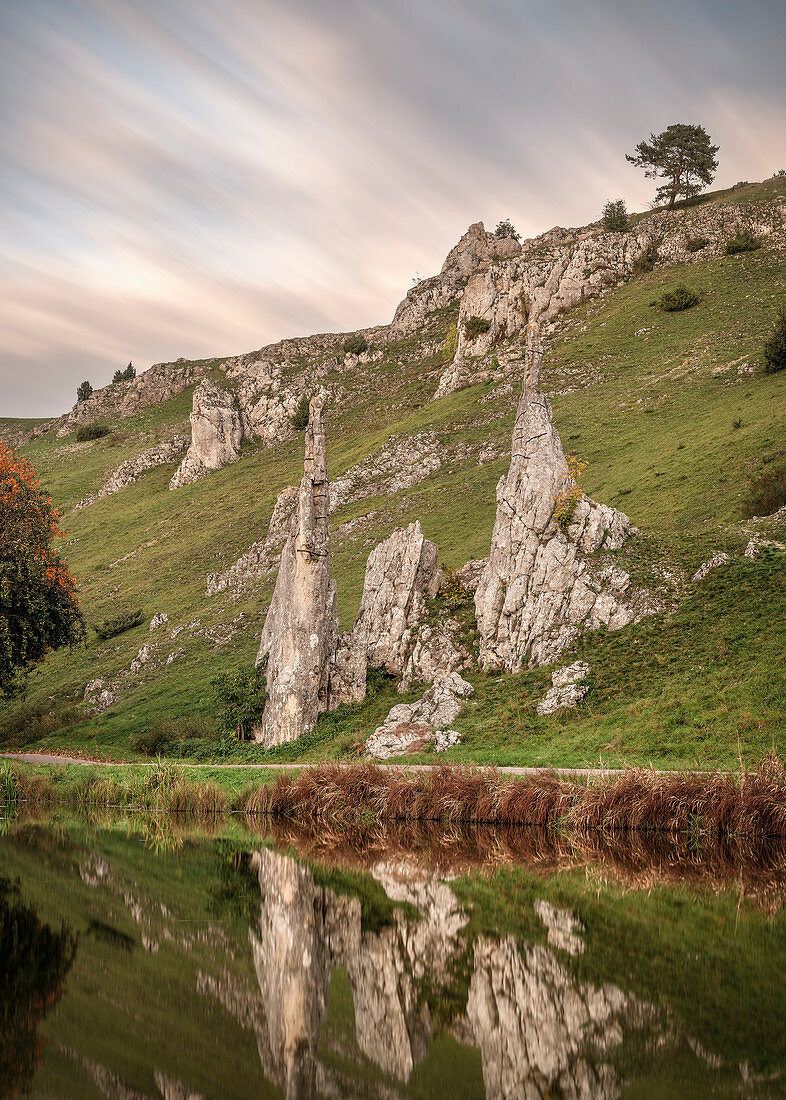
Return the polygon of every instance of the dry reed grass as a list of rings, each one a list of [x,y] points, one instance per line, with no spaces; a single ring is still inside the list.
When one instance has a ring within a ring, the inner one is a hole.
[[[496,770],[447,766],[416,774],[369,764],[347,767],[331,764],[279,776],[274,784],[251,792],[239,806],[246,813],[304,824],[353,826],[391,821],[558,827],[578,834],[652,832],[764,837],[786,837],[786,770],[776,756],[769,756],[752,771],[736,776],[723,773],[662,774],[635,769],[618,776],[577,782],[549,773],[508,780]]]

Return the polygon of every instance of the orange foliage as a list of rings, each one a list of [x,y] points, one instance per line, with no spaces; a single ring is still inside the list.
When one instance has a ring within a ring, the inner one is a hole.
[[[24,539],[39,559],[47,563],[46,576],[48,581],[72,593],[76,583],[67,568],[55,556],[50,545],[52,539],[64,537],[65,533],[60,529],[60,514],[52,504],[51,498],[40,487],[40,482],[32,465],[26,458],[19,456],[6,444],[0,441],[0,528],[5,538],[11,539],[15,535],[24,534]]]

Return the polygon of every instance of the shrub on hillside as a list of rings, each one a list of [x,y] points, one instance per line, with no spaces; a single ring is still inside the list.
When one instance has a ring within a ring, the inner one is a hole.
[[[780,308],[777,316],[775,329],[764,343],[763,350],[764,370],[769,373],[775,373],[786,368],[786,301]]]
[[[360,332],[349,336],[345,339],[343,347],[344,354],[349,354],[360,355],[368,349],[368,344],[366,339]]]
[[[745,507],[745,513],[747,517],[772,515],[786,504],[786,456],[781,455],[758,474],[751,477],[749,497]]]
[[[261,722],[267,698],[267,692],[263,674],[267,661],[266,657],[259,666],[247,665],[232,673],[222,673],[210,682],[220,709],[218,720],[220,728],[228,733],[232,733],[241,741],[247,738],[254,727]]]
[[[83,442],[95,440],[107,436],[110,431],[108,426],[96,424],[82,425],[77,429],[75,437],[77,442]]]
[[[587,463],[580,460],[576,454],[568,454],[566,460],[562,485],[555,499],[554,517],[563,529],[567,529],[572,521],[576,507],[583,495],[583,489],[581,483],[581,477]]]
[[[84,380],[77,388],[77,397],[78,403],[88,399],[93,392],[93,388],[91,384],[88,380]]]
[[[762,241],[749,230],[745,229],[736,234],[727,241],[725,250],[727,254],[732,255],[760,249]]]
[[[625,200],[621,199],[607,202],[603,209],[602,218],[602,225],[604,230],[611,232],[623,232],[627,230],[628,226],[628,217]]]
[[[291,423],[296,430],[302,430],[307,427],[309,420],[309,395],[303,394],[300,398],[291,419]]]
[[[447,331],[446,336],[441,348],[443,359],[446,363],[452,361],[456,351],[457,345],[457,328],[455,323],[451,323]]]
[[[76,708],[69,704],[53,704],[49,699],[33,703],[23,701],[0,720],[0,748],[9,750],[35,743],[49,733],[70,729],[83,717]]]
[[[632,266],[632,274],[637,275],[651,272],[655,264],[660,257],[658,241],[650,241],[645,248],[636,258]]]
[[[153,757],[168,752],[181,750],[186,742],[203,741],[215,741],[219,736],[216,725],[204,716],[185,715],[175,719],[165,720],[154,727],[149,728],[134,738],[133,745],[136,750]]]
[[[137,610],[125,612],[116,617],[93,625],[93,628],[100,639],[106,640],[142,624],[144,617],[142,609]]]
[[[485,333],[490,329],[491,323],[489,320],[475,316],[471,316],[464,321],[464,334],[468,340],[473,340]]]
[[[707,238],[700,236],[687,236],[685,242],[686,250],[692,253],[699,251],[705,248],[709,242]]]
[[[664,292],[658,301],[658,306],[662,311],[671,312],[683,311],[696,305],[700,300],[699,294],[683,284],[679,284],[672,291]]]
[[[136,371],[131,361],[124,370],[116,370],[113,377],[112,382],[114,384],[124,381],[132,381],[136,376]]]

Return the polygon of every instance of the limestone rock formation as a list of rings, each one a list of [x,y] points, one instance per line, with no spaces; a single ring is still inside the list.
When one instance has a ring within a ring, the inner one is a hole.
[[[159,466],[175,462],[190,444],[186,436],[175,436],[173,439],[163,442],[124,462],[113,472],[97,494],[99,499],[120,491],[141,478],[150,470]],[[91,503],[94,498],[88,498]],[[83,506],[83,501],[77,507]]]
[[[424,537],[419,520],[404,528],[399,528],[372,550],[367,562],[361,603],[351,636],[343,638],[336,657],[335,700],[359,701],[365,697],[366,666],[384,669],[394,676],[403,672],[408,652],[425,610],[427,598],[435,596],[441,579],[437,546]]]
[[[460,637],[461,629],[457,620],[447,617],[435,624],[423,623],[418,629],[412,646],[408,653],[400,681],[397,690],[401,693],[407,692],[413,683],[434,683],[438,676],[467,670],[472,667],[472,655]]]
[[[201,364],[180,361],[173,363],[155,364],[132,380],[115,383],[94,391],[86,400],[78,402],[69,413],[46,423],[34,431],[36,435],[54,428],[58,437],[66,436],[80,426],[92,423],[108,416],[131,417],[142,409],[168,400],[178,395],[190,386],[199,382],[208,374],[208,367]]]
[[[694,583],[703,579],[714,569],[729,563],[731,559],[727,553],[723,552],[719,552],[710,559],[702,564],[691,579]]]
[[[243,431],[239,414],[232,393],[222,389],[206,378],[194,391],[192,412],[190,416],[192,435],[191,443],[185,458],[170,482],[170,490],[194,482],[211,470],[217,470],[239,458]]]
[[[536,707],[536,713],[541,716],[554,713],[561,709],[575,707],[587,694],[589,687],[583,683],[589,673],[589,665],[581,660],[561,668],[552,673],[552,686]]]
[[[439,675],[433,684],[418,701],[410,704],[400,703],[391,708],[383,724],[374,731],[365,746],[368,755],[381,759],[424,748],[427,744],[433,742],[437,751],[443,751],[459,742],[460,734],[447,728],[458,716],[466,699],[472,696],[475,688],[453,671],[445,675]]]
[[[207,577],[207,595],[212,595],[231,587],[242,589],[246,587],[253,581],[268,575],[273,572],[280,560],[281,550],[286,540],[297,504],[299,492],[297,486],[287,486],[278,496],[270,519],[267,533],[265,538],[256,542],[228,569],[219,573],[210,573]]]
[[[585,929],[580,920],[568,910],[557,908],[544,899],[535,899],[534,906],[536,912],[548,930],[548,941],[550,945],[565,951],[572,955],[583,953],[585,949],[585,944],[581,936]]]
[[[397,307],[391,327],[396,335],[405,335],[413,332],[420,326],[427,315],[437,309],[442,308],[455,299],[470,277],[480,265],[496,260],[510,259],[520,253],[520,244],[513,238],[497,238],[494,234],[486,232],[482,221],[471,225],[447,256],[439,275],[421,281],[408,292],[405,299]]]
[[[325,437],[321,401],[316,398],[311,401],[309,423],[306,430],[304,475],[299,488],[297,509],[283,550],[275,589],[263,628],[257,663],[267,657],[266,676],[268,699],[261,724],[254,732],[255,739],[269,746],[293,740],[311,730],[319,714],[327,709],[330,671],[338,640],[336,582],[330,578],[328,519],[329,497]]]
[[[555,514],[559,502],[576,493],[549,404],[539,387],[542,354],[537,325],[531,322],[528,332],[526,371],[513,434],[511,467],[497,485],[497,512],[489,559],[474,596],[480,641],[480,656],[483,667],[517,671],[527,664],[531,666],[553,662],[584,628],[616,629],[654,609],[644,594],[632,592],[628,573],[597,553],[620,549],[631,531],[626,515],[580,495],[564,528]]]

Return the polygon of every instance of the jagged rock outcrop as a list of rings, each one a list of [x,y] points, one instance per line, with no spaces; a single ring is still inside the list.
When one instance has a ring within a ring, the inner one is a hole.
[[[409,290],[405,298],[396,309],[391,328],[396,335],[405,335],[416,331],[428,314],[447,305],[457,297],[469,278],[480,264],[512,257],[520,253],[520,244],[513,238],[497,238],[494,234],[486,232],[482,222],[472,224],[447,256],[439,275],[421,281]]]
[[[465,700],[475,694],[472,685],[454,672],[446,674],[439,674],[432,685],[420,699],[410,704],[400,703],[391,708],[382,725],[376,728],[365,744],[367,754],[378,759],[385,759],[408,752],[419,751],[431,742],[437,751],[443,751],[460,742],[460,734],[447,728],[458,716]]]
[[[528,330],[526,371],[514,429],[510,470],[497,485],[497,512],[489,559],[475,593],[476,616],[480,639],[480,657],[483,668],[512,670],[553,662],[583,629],[601,626],[616,630],[655,608],[645,594],[632,591],[629,575],[599,552],[618,550],[631,532],[627,516],[581,495],[564,527],[554,514],[561,500],[567,501],[575,490],[548,401],[539,389],[542,353],[537,326],[533,321]]]
[[[419,520],[404,528],[399,528],[372,550],[367,562],[361,603],[351,636],[344,637],[336,658],[336,700],[359,701],[365,697],[366,666],[384,669],[393,676],[403,672],[409,648],[425,611],[427,599],[436,595],[441,577],[438,561],[438,546],[424,537]]]
[[[186,436],[176,436],[171,439],[163,442],[122,463],[111,475],[97,494],[87,497],[75,506],[76,511],[94,502],[95,499],[106,497],[120,491],[138,480],[153,468],[175,462],[190,444]]]
[[[206,378],[194,391],[192,412],[190,416],[192,435],[191,443],[185,458],[171,480],[169,488],[174,489],[198,480],[211,470],[217,470],[239,458],[243,432],[240,416],[232,393],[221,388]]]
[[[338,641],[336,582],[330,578],[328,518],[329,498],[325,437],[321,401],[316,398],[311,400],[309,423],[306,430],[304,475],[299,488],[297,509],[283,550],[275,589],[263,628],[257,663],[267,657],[266,678],[268,698],[261,724],[254,731],[254,738],[268,747],[295,739],[311,730],[319,714],[328,709],[330,671]]]
[[[280,560],[281,550],[286,540],[297,504],[299,491],[297,486],[288,486],[278,495],[270,520],[266,537],[256,542],[228,569],[220,573],[210,573],[207,577],[207,595],[212,595],[231,587],[241,589],[248,587],[250,583],[273,572]]]
[[[35,430],[36,435],[54,428],[58,437],[63,437],[82,425],[92,423],[108,416],[131,417],[144,408],[161,403],[177,396],[190,386],[199,382],[208,375],[209,367],[200,363],[178,362],[165,364],[156,364],[132,380],[115,383],[94,391],[86,400],[78,402],[69,413],[46,423]]]
[[[461,626],[457,620],[447,617],[434,624],[424,623],[420,625],[408,654],[397,690],[401,693],[407,692],[413,683],[434,683],[438,676],[467,670],[472,667],[472,655],[461,637]]]
[[[659,210],[624,233],[605,233],[598,225],[577,229],[556,229],[523,243],[514,256],[491,263],[480,258],[467,274],[457,324],[457,346],[452,361],[444,368],[434,397],[439,398],[469,383],[488,378],[488,366],[483,360],[500,341],[524,331],[529,320],[550,323],[560,314],[620,283],[635,271],[637,264],[700,262],[723,254],[727,239],[742,228],[783,248],[786,243],[782,213],[777,203],[760,203],[755,206],[727,204],[677,211]],[[423,290],[424,301],[446,304],[434,288]],[[485,332],[479,332],[466,324],[474,316],[489,323]],[[402,309],[419,288],[415,288],[399,308],[405,317],[410,314]],[[698,238],[705,242],[698,251],[692,247]]]
[[[583,682],[589,674],[589,665],[581,660],[552,672],[552,686],[536,707],[536,713],[541,716],[552,714],[562,709],[575,707],[586,695],[590,687]]]
[[[697,582],[704,579],[712,570],[730,562],[730,556],[724,552],[719,552],[710,559],[702,564],[692,577],[691,580]]]

